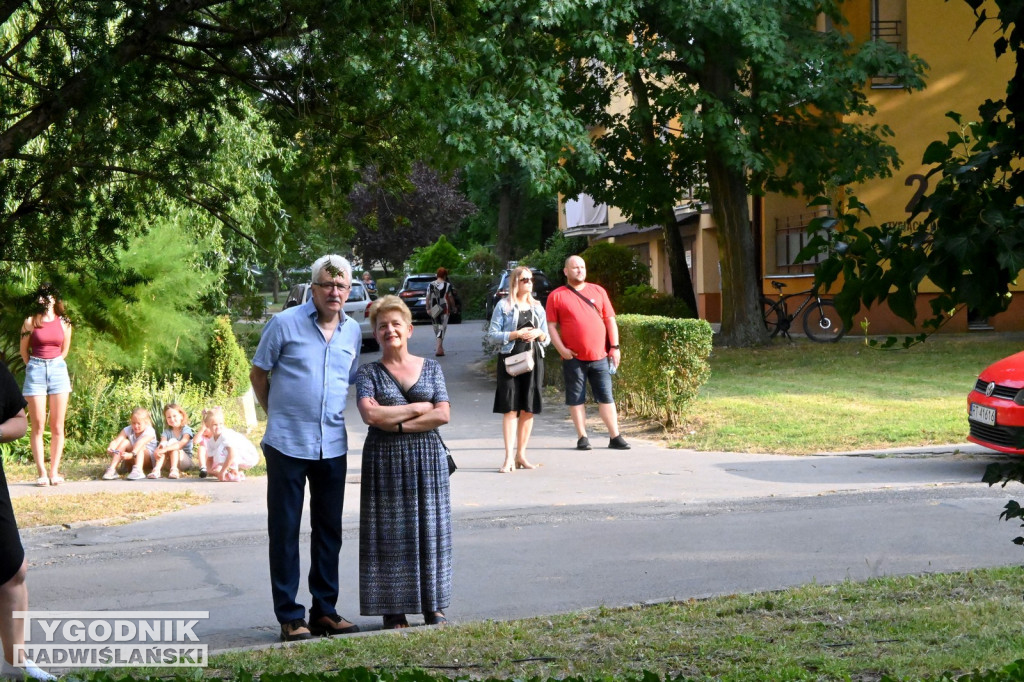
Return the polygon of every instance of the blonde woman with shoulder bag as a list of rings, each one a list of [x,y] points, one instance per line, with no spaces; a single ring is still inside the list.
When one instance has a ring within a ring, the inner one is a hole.
[[[533,296],[533,273],[529,267],[519,265],[510,275],[509,296],[495,306],[487,334],[489,342],[500,346],[497,373],[497,385],[493,411],[503,415],[503,432],[506,457],[498,473],[509,473],[517,469],[532,469],[538,466],[529,462],[526,455],[527,446],[532,431],[534,415],[541,412],[544,375],[544,349],[550,342],[546,317],[543,307]],[[534,369],[513,376],[506,368],[506,359],[523,352],[533,353]]]

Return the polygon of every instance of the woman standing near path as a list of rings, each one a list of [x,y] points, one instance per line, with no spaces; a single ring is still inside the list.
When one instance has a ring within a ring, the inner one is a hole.
[[[498,472],[507,474],[516,468],[532,469],[537,467],[526,459],[526,451],[533,425],[534,415],[541,412],[544,375],[544,349],[550,342],[544,309],[533,296],[533,273],[529,267],[519,266],[510,275],[509,295],[495,306],[488,330],[488,340],[500,346],[497,368],[497,383],[493,412],[503,414],[503,431],[505,450],[505,460]],[[534,370],[512,377],[507,373],[504,360],[511,355],[526,351],[533,351],[535,365]]]
[[[64,425],[71,384],[65,359],[70,349],[72,328],[57,290],[48,284],[44,284],[35,292],[40,311],[26,319],[21,329],[20,353],[26,367],[23,394],[28,402],[29,418],[31,430],[30,444],[37,468],[37,486],[59,485],[65,481],[59,472],[64,446]],[[43,433],[46,420],[47,403],[49,403],[50,447],[50,463],[48,476],[45,462]]]
[[[356,381],[358,408],[364,422],[369,426],[362,457],[359,561],[360,569],[360,606],[362,615],[383,615],[383,629],[408,628],[407,613],[422,613],[427,626],[447,623],[444,610],[450,604],[452,547],[449,475],[445,446],[436,428],[449,422],[450,404],[439,362],[409,354],[408,342],[413,330],[411,311],[396,295],[386,295],[374,302],[368,310],[374,334],[382,349],[381,360],[360,367]]]
[[[1,459],[0,460],[0,642],[2,649],[0,660],[0,678],[20,679],[24,676],[30,679],[48,681],[57,679],[40,669],[30,660],[24,658],[24,651],[15,648],[25,645],[25,636],[23,620],[13,618],[14,611],[29,611],[28,592],[26,584],[27,563],[16,522]],[[26,419],[24,408],[28,404],[19,391],[16,381],[4,364],[0,363],[0,444],[20,439],[26,433]]]

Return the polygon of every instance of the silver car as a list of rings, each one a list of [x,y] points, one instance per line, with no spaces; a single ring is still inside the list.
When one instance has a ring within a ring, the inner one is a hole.
[[[372,301],[368,291],[360,281],[353,281],[351,291],[347,300],[343,307],[345,314],[358,322],[361,330],[363,350],[374,351],[379,349],[379,345],[374,337],[367,312]],[[308,299],[310,288],[309,283],[294,285],[290,291],[284,307],[288,308],[303,303]]]

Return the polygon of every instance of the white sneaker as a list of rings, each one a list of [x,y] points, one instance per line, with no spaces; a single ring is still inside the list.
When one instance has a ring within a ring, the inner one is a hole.
[[[118,475],[116,471],[115,467],[109,467],[102,476],[102,480],[114,480],[118,478]]]
[[[137,467],[133,467],[126,477],[129,480],[141,480],[146,478],[146,476],[143,472],[141,468]]]
[[[0,656],[0,678],[4,678],[12,680],[23,680],[27,679],[45,682],[54,682],[59,678],[41,669],[30,659],[26,659],[23,667],[19,667],[9,664]]]

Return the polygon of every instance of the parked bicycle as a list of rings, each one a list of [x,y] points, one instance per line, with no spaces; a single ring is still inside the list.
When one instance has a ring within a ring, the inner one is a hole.
[[[814,289],[791,294],[781,294],[786,284],[778,281],[771,281],[771,285],[780,293],[778,301],[766,296],[761,297],[765,324],[772,338],[780,334],[791,340],[790,329],[794,320],[803,312],[803,328],[807,337],[816,342],[836,342],[846,334],[845,325],[840,317],[832,300],[821,298]],[[791,314],[786,302],[800,296],[806,296]]]

